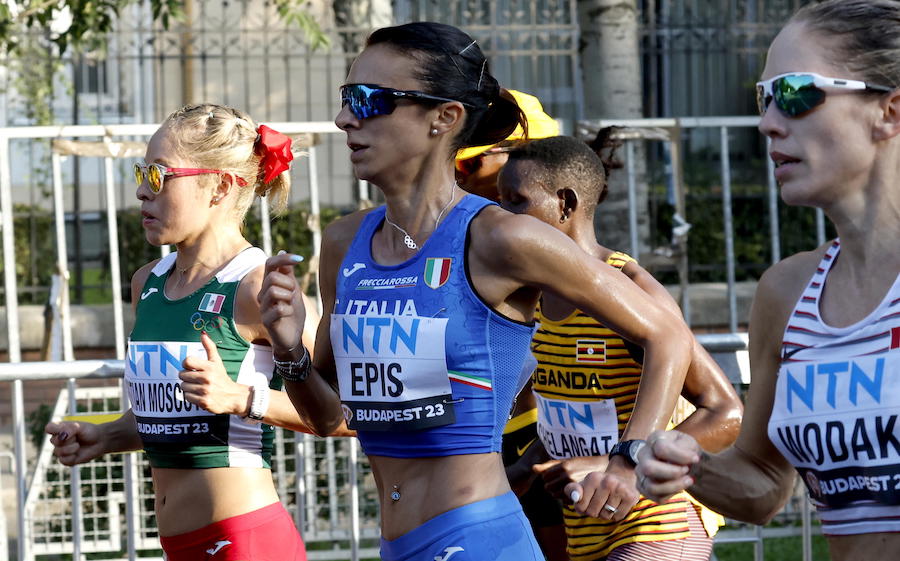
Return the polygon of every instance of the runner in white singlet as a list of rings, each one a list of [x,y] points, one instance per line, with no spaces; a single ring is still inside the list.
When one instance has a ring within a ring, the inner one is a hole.
[[[760,131],[771,140],[770,154],[776,165],[775,175],[785,203],[821,208],[835,225],[839,237],[812,251],[797,254],[771,267],[760,280],[750,322],[750,354],[753,379],[740,436],[733,447],[716,455],[702,454],[691,437],[674,431],[652,434],[636,471],[643,494],[660,499],[687,487],[702,502],[732,518],[758,523],[770,521],[790,496],[796,472],[800,472],[818,512],[834,560],[897,560],[900,550],[900,350],[900,3],[892,0],[829,0],[802,8],[772,42],[758,92],[761,114]]]

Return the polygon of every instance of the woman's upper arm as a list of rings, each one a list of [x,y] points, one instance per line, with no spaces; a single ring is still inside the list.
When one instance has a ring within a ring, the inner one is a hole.
[[[319,283],[322,302],[322,313],[317,327],[313,355],[313,362],[316,369],[332,386],[336,386],[336,370],[330,336],[330,329],[331,315],[334,308],[336,295],[336,273],[343,258],[335,259],[332,253],[335,245],[327,234],[323,237],[319,274]]]
[[[803,260],[795,258],[777,264],[763,275],[758,284],[751,311],[749,338],[749,349],[751,372],[751,382],[746,402],[741,430],[735,445],[748,455],[778,471],[793,470],[768,437],[768,423],[774,403],[777,377],[781,362],[780,353],[784,331],[790,314],[803,288],[803,283],[798,283],[797,269]]]
[[[528,286],[548,291],[564,299],[645,350],[643,368],[634,409],[622,434],[622,439],[645,438],[652,430],[664,427],[672,412],[690,362],[691,334],[684,322],[676,321],[671,310],[658,304],[630,279],[618,270],[585,253],[567,236],[542,222],[527,216],[511,216],[498,219],[484,236],[492,238],[480,252],[481,267],[489,267],[498,287],[515,290]],[[492,260],[492,265],[485,265],[484,260]],[[490,283],[482,281],[482,285],[490,287]]]
[[[254,343],[262,341],[268,344],[269,338],[268,332],[262,322],[258,299],[265,273],[265,265],[263,264],[246,274],[239,284],[235,305],[234,320],[240,334],[247,340]]]
[[[621,271],[644,291],[649,295],[657,302],[668,308],[680,318],[683,317],[682,312],[676,301],[661,283],[646,270],[635,261],[630,261],[623,266]]]
[[[652,298],[620,271],[585,253],[569,237],[550,226],[530,216],[496,212],[486,216],[473,233],[473,248],[478,267],[490,272],[491,282],[482,282],[479,291],[490,304],[497,304],[523,286],[531,286],[554,293],[597,319],[624,337],[637,344],[644,345],[664,332],[672,329],[671,310],[656,304]]]
[[[241,282],[238,292],[235,320],[239,330],[244,338],[252,342],[264,341],[268,342],[268,333],[262,322],[258,299],[258,295],[261,289],[265,273],[265,266],[263,264],[249,273]],[[305,294],[302,295],[306,316],[303,329],[302,343],[313,353],[320,316],[314,300]]]
[[[335,305],[338,274],[342,262],[364,217],[369,211],[365,210],[345,217],[329,225],[324,232],[321,247],[319,272],[319,284],[322,301],[322,314],[318,324],[313,355],[313,363],[319,374],[335,387],[337,383],[334,358],[331,344],[330,331],[331,316]]]
[[[692,433],[707,451],[718,451],[733,443],[738,433],[743,407],[742,403],[727,377],[716,362],[697,340],[693,338],[691,364],[686,375],[681,393],[695,408],[705,410],[707,416],[696,416],[678,427],[686,432],[699,431]],[[669,293],[651,274],[634,262],[630,262],[621,270],[658,302],[669,308],[681,318],[681,310]]]
[[[303,330],[302,342],[314,356],[315,350],[316,333],[321,320],[321,316],[315,299],[303,293],[303,299],[306,312],[306,317]]]

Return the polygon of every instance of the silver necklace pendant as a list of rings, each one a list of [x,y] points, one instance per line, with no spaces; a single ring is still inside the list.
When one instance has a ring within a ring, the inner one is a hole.
[[[419,247],[407,231],[389,219],[386,212],[384,218],[386,222],[392,226],[398,231],[404,235],[403,242],[411,250],[418,251]],[[436,230],[445,212],[455,199],[455,193],[453,189],[457,186],[455,183],[451,185],[451,196],[438,215],[437,219],[435,221],[435,225],[432,231]]]

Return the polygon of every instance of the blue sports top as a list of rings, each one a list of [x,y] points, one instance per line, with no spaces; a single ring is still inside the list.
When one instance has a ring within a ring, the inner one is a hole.
[[[469,194],[454,207],[416,255],[400,265],[386,266],[375,263],[370,252],[373,235],[383,224],[386,210],[383,206],[371,211],[363,220],[338,273],[336,299],[331,321],[331,336],[344,415],[350,428],[356,429],[365,454],[395,457],[427,457],[500,451],[502,433],[516,393],[524,381],[523,367],[535,326],[510,320],[495,312],[473,291],[465,259],[470,221],[491,201]]]

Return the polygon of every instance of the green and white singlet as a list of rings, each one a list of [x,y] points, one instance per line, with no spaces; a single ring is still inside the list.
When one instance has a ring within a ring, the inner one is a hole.
[[[273,426],[249,422],[236,415],[212,414],[184,400],[179,374],[186,356],[208,357],[200,341],[201,331],[206,331],[215,343],[229,376],[238,383],[254,386],[264,384],[276,389],[280,386],[280,378],[273,379],[273,361],[271,347],[248,343],[238,332],[234,320],[234,304],[240,282],[250,272],[264,263],[267,255],[256,247],[246,249],[237,255],[202,288],[183,298],[172,300],[164,295],[165,283],[174,266],[177,253],[172,253],[161,259],[153,269],[142,289],[136,309],[136,322],[130,336],[125,364],[125,380],[138,431],[152,466],[158,468],[269,467],[273,443]]]

